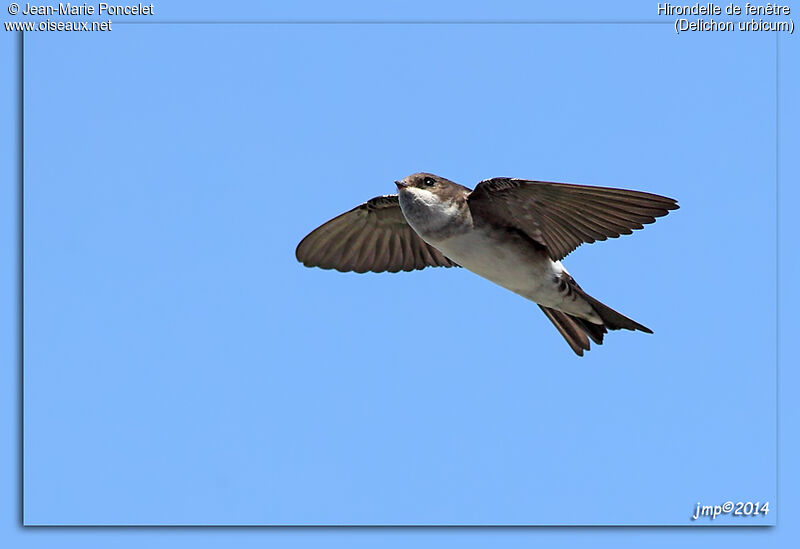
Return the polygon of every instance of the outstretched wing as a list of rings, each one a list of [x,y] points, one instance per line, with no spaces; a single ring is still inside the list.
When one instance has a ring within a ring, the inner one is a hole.
[[[469,206],[475,220],[502,226],[511,226],[523,232],[546,247],[548,254],[553,261],[560,260],[580,245],[628,234],[679,207],[674,199],[644,192],[620,189],[506,178],[497,178],[481,181],[468,197]]]
[[[408,271],[433,266],[451,267],[458,266],[419,237],[406,221],[400,208],[397,195],[385,195],[370,200],[320,226],[302,240],[296,250],[296,258],[306,266],[357,272],[388,272]]]

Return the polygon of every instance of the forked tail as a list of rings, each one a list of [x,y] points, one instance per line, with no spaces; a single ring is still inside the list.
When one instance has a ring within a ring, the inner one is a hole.
[[[543,312],[554,325],[577,355],[582,356],[584,352],[590,349],[590,339],[597,344],[602,344],[604,336],[608,330],[618,330],[623,329],[653,333],[650,329],[621,314],[585,293],[576,283],[573,288],[590,304],[604,324],[597,324],[570,314],[540,305]]]

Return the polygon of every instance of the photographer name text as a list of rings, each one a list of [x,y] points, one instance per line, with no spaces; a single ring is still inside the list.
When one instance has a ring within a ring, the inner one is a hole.
[[[154,4],[116,5],[101,2],[97,4],[85,4],[59,3],[56,5],[39,5],[26,3],[19,13],[21,15],[48,15],[71,16],[100,15],[119,16],[154,15]]]

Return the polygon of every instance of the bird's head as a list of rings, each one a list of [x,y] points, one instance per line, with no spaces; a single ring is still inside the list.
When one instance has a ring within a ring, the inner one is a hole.
[[[446,179],[430,173],[420,172],[408,176],[398,181],[394,181],[401,195],[403,191],[410,191],[419,190],[434,193],[441,190],[448,185],[455,185],[454,183]]]
[[[430,173],[420,172],[408,176],[395,182],[398,190],[399,202],[404,215],[409,224],[421,235],[439,230],[453,222],[455,216],[467,207],[466,199],[469,189],[442,177]]]

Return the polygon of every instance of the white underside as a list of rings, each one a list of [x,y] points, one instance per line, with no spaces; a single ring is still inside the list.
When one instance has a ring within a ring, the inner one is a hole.
[[[545,257],[532,258],[529,252],[512,245],[503,245],[501,240],[493,238],[489,234],[482,231],[472,231],[464,235],[458,235],[442,241],[429,242],[449,258],[470,271],[536,303],[595,321],[599,320],[590,305],[581,298],[575,300],[570,296],[565,299],[558,290],[558,284],[554,281],[554,277],[566,272],[560,261],[553,261]]]
[[[410,187],[400,194],[400,205],[409,224],[424,240],[439,250],[450,259],[470,271],[536,303],[578,316],[594,322],[601,322],[589,303],[574,293],[564,298],[558,289],[558,282],[553,279],[566,271],[559,261],[554,261],[512,240],[494,235],[487,231],[474,229],[462,234],[438,240],[425,235],[436,235],[442,227],[446,227],[459,212],[456,205],[439,201],[433,193],[424,189]]]

